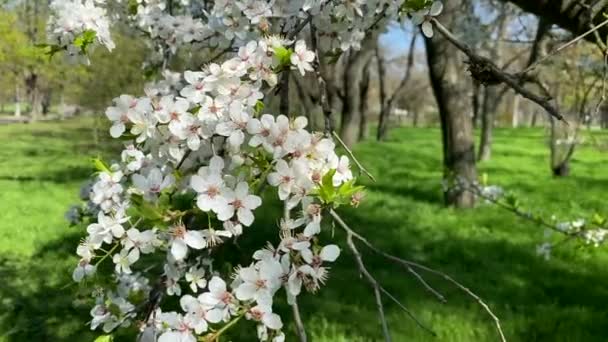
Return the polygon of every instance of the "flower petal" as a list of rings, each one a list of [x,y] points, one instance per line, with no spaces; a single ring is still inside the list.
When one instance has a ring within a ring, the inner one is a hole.
[[[332,262],[336,260],[340,254],[340,250],[338,246],[334,245],[328,245],[324,247],[323,247],[320,253],[320,256],[322,260]]]

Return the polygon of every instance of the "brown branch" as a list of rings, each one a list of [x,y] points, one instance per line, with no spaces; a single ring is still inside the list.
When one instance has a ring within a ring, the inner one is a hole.
[[[420,322],[414,314],[406,307],[395,297],[383,287],[381,285],[380,287],[380,291],[386,295],[390,299],[400,307],[418,326],[429,333],[435,337],[437,337],[437,335],[434,331],[427,327],[421,322]]]
[[[381,297],[380,290],[380,286],[376,280],[367,270],[362,260],[362,258],[354,243],[352,238],[354,234],[350,233],[347,233],[347,243],[354,256],[360,272],[363,275],[373,288],[377,307],[380,320],[385,341],[390,342],[391,338],[388,328]]]
[[[290,74],[289,70],[284,70],[282,73],[280,82],[279,86],[280,98],[279,112],[284,115],[290,117],[290,100],[289,96],[290,92],[289,93]]]
[[[522,86],[520,80],[523,74],[515,75],[507,73],[498,67],[489,59],[481,56],[476,53],[467,45],[459,40],[446,28],[438,21],[434,18],[430,18],[431,21],[436,29],[449,41],[457,48],[467,55],[470,60],[471,67],[482,68],[487,75],[492,78],[498,83],[504,83],[520,95],[536,103],[545,109],[550,115],[567,124],[563,117],[554,106],[549,103],[547,99],[533,93]]]
[[[367,247],[376,253],[403,266],[408,270],[413,267],[422,270],[440,277],[451,283],[471,297],[487,312],[494,322],[501,341],[506,342],[506,339],[502,330],[500,322],[498,318],[484,301],[477,295],[469,289],[448,275],[442,272],[412,261],[407,260],[391,255],[379,249],[372,244],[365,238],[350,228],[333,209],[330,209],[330,214],[342,229],[347,233],[347,237],[349,236],[354,237],[361,242]]]
[[[324,69],[324,65],[319,50],[317,40],[317,34],[316,29],[313,23],[311,21],[310,26],[311,42],[311,49],[315,52],[316,60],[316,67],[314,67],[317,83],[319,90],[319,96],[324,118],[325,131],[325,135],[329,137],[333,129],[331,120],[332,110],[328,100],[327,82],[322,75],[321,69]]]
[[[299,309],[298,303],[297,302],[297,298],[293,297],[293,303],[291,304],[293,312],[294,320],[296,327],[296,331],[300,342],[307,342],[307,336],[301,316]]]
[[[306,19],[299,23],[299,25],[292,31],[287,35],[287,39],[289,40],[293,40],[297,35],[299,33],[311,22],[312,18],[311,14],[306,17]]]

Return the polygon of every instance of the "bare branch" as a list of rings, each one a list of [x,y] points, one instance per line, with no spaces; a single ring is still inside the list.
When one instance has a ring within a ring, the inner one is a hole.
[[[346,151],[354,162],[360,170],[362,172],[366,175],[374,182],[376,182],[376,180],[374,176],[359,162],[352,152],[341,139],[338,134],[334,131],[332,131],[333,136],[334,136]]]
[[[504,83],[522,96],[536,103],[545,109],[550,115],[567,124],[563,117],[554,106],[550,104],[546,98],[543,98],[533,93],[522,86],[520,80],[523,74],[514,75],[506,72],[498,67],[489,59],[481,56],[476,53],[467,45],[459,40],[446,28],[438,21],[434,18],[430,18],[431,21],[436,29],[449,41],[456,47],[468,56],[470,60],[471,68],[481,69],[486,74],[485,77],[490,77],[498,83]]]
[[[297,298],[293,297],[293,303],[291,304],[293,312],[294,320],[296,327],[296,331],[300,342],[307,342],[307,336],[305,328],[301,318],[301,313],[300,315],[299,307],[297,302]]]
[[[290,110],[289,86],[290,80],[290,70],[284,70],[281,78],[279,86],[280,98],[280,102],[279,109],[280,113],[286,116],[291,117]]]
[[[367,270],[362,260],[362,258],[354,243],[352,238],[353,234],[347,232],[347,243],[350,249],[353,253],[359,269],[361,273],[367,280],[373,288],[380,320],[385,341],[390,342],[391,338],[388,327],[383,307],[380,291],[380,287],[378,283],[375,279]]]
[[[306,17],[306,19],[299,23],[299,25],[292,31],[287,35],[287,39],[289,40],[293,40],[297,35],[300,32],[311,22],[312,18],[312,16],[310,15]]]
[[[530,65],[521,72],[524,74],[535,68],[537,66],[560,52],[565,49],[575,44],[589,35],[595,32],[602,27],[608,24],[608,18],[606,20],[599,24],[593,27],[589,30],[566,43],[560,46],[554,50]]]
[[[421,322],[417,319],[415,315],[396,298],[382,286],[380,286],[380,289],[382,293],[383,293],[399,306],[418,326],[432,335],[436,337],[437,337],[437,335],[434,331],[427,327]]]
[[[487,312],[494,322],[501,341],[506,342],[506,340],[500,324],[500,321],[485,302],[478,296],[469,289],[448,275],[442,272],[412,261],[407,260],[391,255],[379,249],[372,244],[365,238],[350,228],[333,209],[330,209],[330,214],[342,229],[347,233],[347,237],[349,236],[354,237],[376,253],[403,266],[408,270],[413,267],[438,276],[451,283],[471,297]]]

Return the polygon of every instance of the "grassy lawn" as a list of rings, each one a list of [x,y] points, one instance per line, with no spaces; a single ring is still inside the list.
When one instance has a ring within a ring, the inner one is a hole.
[[[448,273],[484,298],[500,319],[509,341],[606,341],[608,321],[608,251],[563,243],[548,262],[536,256],[534,247],[543,239],[543,229],[494,207],[483,205],[473,210],[460,211],[442,208],[440,187],[441,167],[440,131],[436,129],[400,128],[392,132],[390,141],[385,143],[365,142],[356,147],[355,154],[380,181],[369,185],[367,198],[358,209],[345,211],[342,216],[357,230],[387,252],[420,262]],[[90,156],[108,153],[113,146],[104,141],[100,147],[91,143],[92,122],[89,118],[75,121],[0,126],[0,249],[0,341],[92,341],[95,335],[84,325],[89,319],[88,308],[74,299],[78,286],[70,286],[75,247],[84,232],[81,228],[68,228],[62,216],[70,204],[77,201],[80,184],[90,175]],[[517,192],[529,208],[566,218],[596,211],[607,213],[608,155],[586,145],[575,152],[571,176],[563,179],[551,178],[548,166],[548,152],[543,131],[538,129],[497,129],[493,161],[480,165],[480,173],[487,172],[490,182]],[[426,279],[448,299],[446,304],[439,303],[405,271],[361,249],[371,272],[423,322],[439,335],[435,338],[419,328],[395,304],[384,300],[394,341],[497,341],[497,335],[489,317],[473,300],[441,279],[429,275]],[[351,256],[345,249],[332,271],[328,284],[316,296],[302,295],[300,302],[311,341],[378,341],[382,339],[371,290],[358,275]],[[277,214],[270,208],[269,215],[259,215],[252,230],[273,227]],[[242,248],[259,245],[261,241],[251,237],[243,241]],[[344,241],[342,232],[336,229],[333,240]],[[284,321],[292,321],[283,304]],[[252,341],[235,334],[233,341]],[[288,326],[285,331],[293,335],[293,326]],[[598,133],[599,139],[608,139],[608,135]],[[333,239],[328,229],[326,240]]]

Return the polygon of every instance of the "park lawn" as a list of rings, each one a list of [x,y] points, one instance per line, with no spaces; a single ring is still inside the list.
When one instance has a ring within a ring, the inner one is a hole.
[[[441,206],[441,158],[440,133],[438,129],[401,128],[393,130],[389,142],[363,142],[354,149],[357,156],[378,179],[376,184],[363,180],[368,187],[366,199],[358,209],[340,209],[343,217],[357,230],[382,249],[446,272],[481,296],[498,316],[509,341],[605,341],[608,336],[608,268],[608,252],[601,248],[583,248],[571,242],[562,243],[549,262],[535,255],[535,247],[543,238],[544,230],[494,206],[482,205],[473,210],[455,210]],[[0,126],[0,246],[0,341],[93,341],[95,334],[84,325],[89,319],[87,307],[75,299],[79,287],[71,285],[70,274],[75,261],[75,246],[84,233],[83,228],[68,227],[62,216],[66,209],[78,200],[79,186],[91,173],[90,156],[107,155],[114,146],[103,139],[100,145],[92,144],[93,122],[90,118],[56,123]],[[592,146],[582,146],[575,154],[570,178],[558,179],[550,177],[544,132],[539,129],[497,129],[493,160],[480,165],[480,173],[486,173],[490,183],[502,186],[517,193],[527,208],[540,210],[548,217],[554,214],[562,219],[597,211],[605,213],[608,182],[607,154]],[[476,302],[440,278],[424,275],[428,281],[447,298],[447,303],[441,304],[404,270],[360,247],[369,270],[427,326],[437,333],[437,339],[419,328],[394,303],[384,300],[394,341],[494,341],[498,338],[491,319]],[[382,337],[370,288],[359,276],[350,254],[343,248],[343,253],[333,268],[327,285],[315,296],[303,295],[300,304],[311,341],[380,341]],[[267,209],[268,215],[258,215],[253,230],[271,228],[276,222],[277,210]],[[342,231],[328,227],[324,238],[345,245]],[[243,248],[259,246],[260,241],[244,237]],[[238,329],[233,341],[251,341],[251,335],[238,335]],[[286,326],[289,341],[293,341],[293,325]],[[596,140],[605,141],[608,135],[595,132]],[[289,309],[279,302],[279,312],[287,313]],[[284,321],[289,323],[292,317],[284,313]]]

